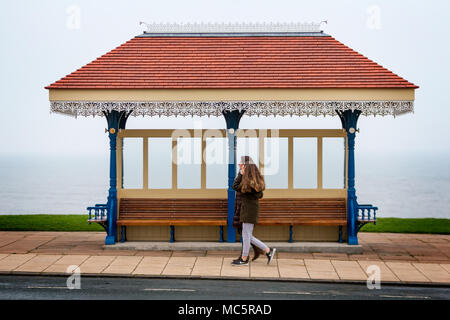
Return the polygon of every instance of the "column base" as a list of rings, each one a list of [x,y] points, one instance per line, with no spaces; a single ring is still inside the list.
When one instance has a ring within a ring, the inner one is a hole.
[[[358,237],[356,236],[352,236],[348,235],[348,244],[351,245],[358,245]]]
[[[105,241],[105,245],[111,245],[115,244],[116,240],[115,242],[115,237],[113,236],[106,236]]]

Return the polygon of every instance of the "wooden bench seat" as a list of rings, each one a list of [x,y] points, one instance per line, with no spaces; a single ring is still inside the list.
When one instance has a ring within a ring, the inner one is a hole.
[[[117,225],[124,231],[123,226],[171,226],[171,241],[173,241],[174,226],[220,226],[220,240],[223,241],[223,226],[227,226],[227,199],[184,199],[172,198],[168,199],[138,198],[120,198]],[[259,225],[285,225],[290,226],[290,239],[292,243],[292,226],[297,225],[311,226],[315,225],[326,226],[339,226],[339,240],[342,241],[342,226],[347,225],[346,198],[312,198],[308,199],[286,198],[264,198],[260,200]]]
[[[285,225],[289,226],[289,242],[293,242],[293,226],[297,225],[310,226],[339,226],[338,233],[339,242],[343,243],[342,231],[343,233],[343,226],[347,226],[347,219],[346,198],[293,198],[262,198],[259,207],[260,208],[258,225],[277,225],[281,226]]]
[[[227,199],[162,199],[140,198],[136,199],[130,198],[124,198],[120,200],[117,224],[119,226],[132,225],[136,226],[155,225],[165,225],[178,226],[183,225],[187,226],[192,225],[205,225],[222,226],[227,224]]]

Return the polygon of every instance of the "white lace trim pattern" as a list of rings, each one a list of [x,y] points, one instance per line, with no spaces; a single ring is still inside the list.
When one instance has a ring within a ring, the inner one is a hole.
[[[248,32],[254,33],[255,32],[321,32],[321,24],[327,22],[323,21],[324,22],[299,23],[259,22],[251,23],[253,22],[245,23],[207,23],[203,22],[197,23],[153,23],[139,22],[144,25],[148,28],[144,33],[225,33]]]
[[[241,111],[245,109],[245,115],[252,116],[327,116],[336,116],[336,110],[342,111],[347,110],[360,110],[364,116],[379,115],[383,116],[390,115],[395,116],[406,113],[414,112],[414,101],[229,101],[185,102],[176,101],[168,102],[122,102],[118,101],[114,102],[88,101],[51,101],[51,112],[59,113],[77,117],[78,116],[104,116],[103,112],[115,110],[118,111],[133,111],[130,115],[137,116],[210,116],[221,116],[223,110],[237,110]]]

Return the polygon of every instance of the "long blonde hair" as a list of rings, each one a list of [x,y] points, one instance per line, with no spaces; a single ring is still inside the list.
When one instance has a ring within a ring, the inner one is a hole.
[[[254,163],[250,156],[242,156],[241,161],[244,165],[244,173],[240,185],[242,193],[246,193],[251,192],[252,187],[256,192],[258,192],[265,190],[265,183],[264,178],[261,174],[258,168]]]

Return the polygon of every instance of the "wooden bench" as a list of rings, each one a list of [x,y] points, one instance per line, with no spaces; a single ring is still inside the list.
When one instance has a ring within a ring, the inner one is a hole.
[[[121,227],[121,239],[124,240],[125,226],[145,226],[166,225],[170,226],[172,243],[174,240],[174,226],[220,226],[220,241],[223,242],[223,227],[227,225],[227,199],[181,199],[173,198],[169,199],[133,198],[121,198],[119,205],[119,211],[117,225]],[[326,199],[322,198],[310,199],[284,198],[264,198],[260,200],[259,225],[288,225],[290,229],[290,242],[293,241],[292,229],[293,225],[304,225],[339,226],[339,241],[342,242],[342,227],[347,224],[346,198],[336,198]]]
[[[219,241],[223,243],[223,226],[227,226],[227,212],[228,208],[227,199],[188,199],[170,198],[166,199],[138,198],[121,198],[119,205],[119,209],[117,222],[117,226],[121,226],[121,239],[124,240],[125,226],[145,226],[166,225],[170,226],[171,234],[171,242],[174,242],[174,226],[220,226],[220,237]]]
[[[347,225],[347,217],[346,198],[264,198],[260,200],[260,208],[258,225],[289,225],[289,242],[293,242],[293,225],[318,226],[339,226],[339,242],[343,242],[342,235],[342,228]]]

